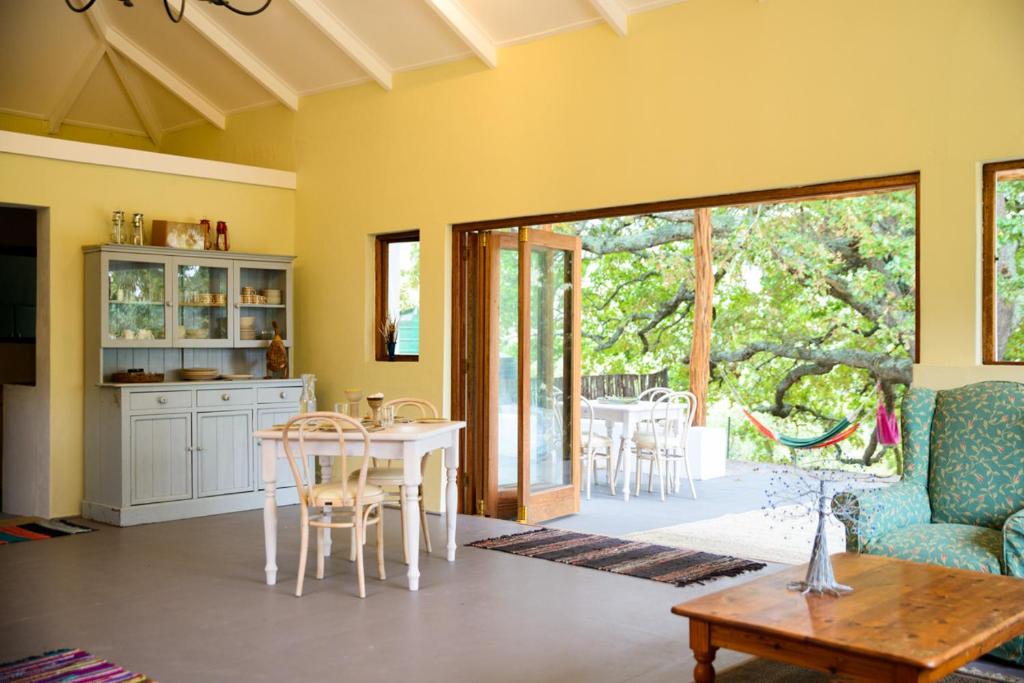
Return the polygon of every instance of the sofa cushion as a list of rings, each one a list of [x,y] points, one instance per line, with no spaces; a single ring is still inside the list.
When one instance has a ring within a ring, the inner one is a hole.
[[[1001,532],[985,527],[957,524],[917,524],[891,531],[870,543],[865,550],[870,554],[883,555],[919,562],[998,574],[1002,573],[1002,560],[1003,548]]]
[[[930,437],[929,478],[928,486],[933,522],[965,524],[1001,529],[1006,518],[1024,505],[1024,385],[1011,382],[985,382],[938,392]]]

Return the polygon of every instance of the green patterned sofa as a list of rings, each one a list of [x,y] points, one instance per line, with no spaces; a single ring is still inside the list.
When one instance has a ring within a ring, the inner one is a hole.
[[[1024,577],[1024,385],[1012,382],[984,382],[949,390],[909,389],[902,407],[904,473],[902,481],[890,487],[843,494],[852,503],[853,519],[847,521],[847,549],[958,568]],[[1016,638],[992,654],[1024,664],[1024,638]]]

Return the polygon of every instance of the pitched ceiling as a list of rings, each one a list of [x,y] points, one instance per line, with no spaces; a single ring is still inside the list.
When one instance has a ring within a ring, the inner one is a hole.
[[[166,16],[162,0],[142,0],[129,9],[119,0],[99,0],[86,14],[75,14],[60,0],[0,0],[0,112],[47,120],[53,134],[65,123],[149,136],[156,145],[164,133],[207,121],[224,128],[228,114],[277,103],[297,110],[302,96],[370,81],[390,90],[394,73],[474,56],[491,68],[498,68],[500,47],[603,22],[620,35],[627,35],[628,15],[681,0],[274,0],[264,14],[245,18],[205,1],[188,0],[184,21],[175,25]],[[232,0],[242,10],[260,5],[263,0]],[[175,9],[182,0],[169,0]]]

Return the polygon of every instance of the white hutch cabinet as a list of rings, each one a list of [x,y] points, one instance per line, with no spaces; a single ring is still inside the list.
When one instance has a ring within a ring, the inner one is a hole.
[[[85,247],[85,497],[81,506],[84,517],[123,526],[259,508],[264,504],[254,430],[285,422],[298,412],[301,381],[293,379],[265,379],[265,353],[275,321],[291,355],[293,304],[292,257],[115,245]],[[251,374],[254,379],[187,382],[180,379],[181,368],[212,367],[224,374]],[[164,374],[164,382],[119,384],[111,380],[113,373],[130,369]],[[279,502],[296,502],[290,470],[283,461],[278,470]]]

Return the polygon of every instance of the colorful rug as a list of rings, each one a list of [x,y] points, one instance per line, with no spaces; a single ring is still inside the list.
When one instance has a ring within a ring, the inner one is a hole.
[[[547,528],[472,542],[469,546],[548,560],[556,562],[673,584],[680,587],[724,577],[730,577],[764,568],[766,564],[726,556],[604,536]]]
[[[39,540],[95,531],[94,529],[62,520],[49,520],[33,517],[14,517],[16,518],[0,519],[0,545],[35,540]]]
[[[835,680],[831,675],[787,664],[764,659],[754,659],[734,667],[716,672],[716,683],[828,683]],[[1024,672],[1008,666],[1002,667],[991,665],[986,661],[979,661],[968,665],[942,679],[939,683],[1019,683],[1024,682]]]
[[[154,683],[148,676],[131,672],[116,664],[103,660],[80,649],[60,649],[6,664],[0,664],[0,682],[23,683]]]

